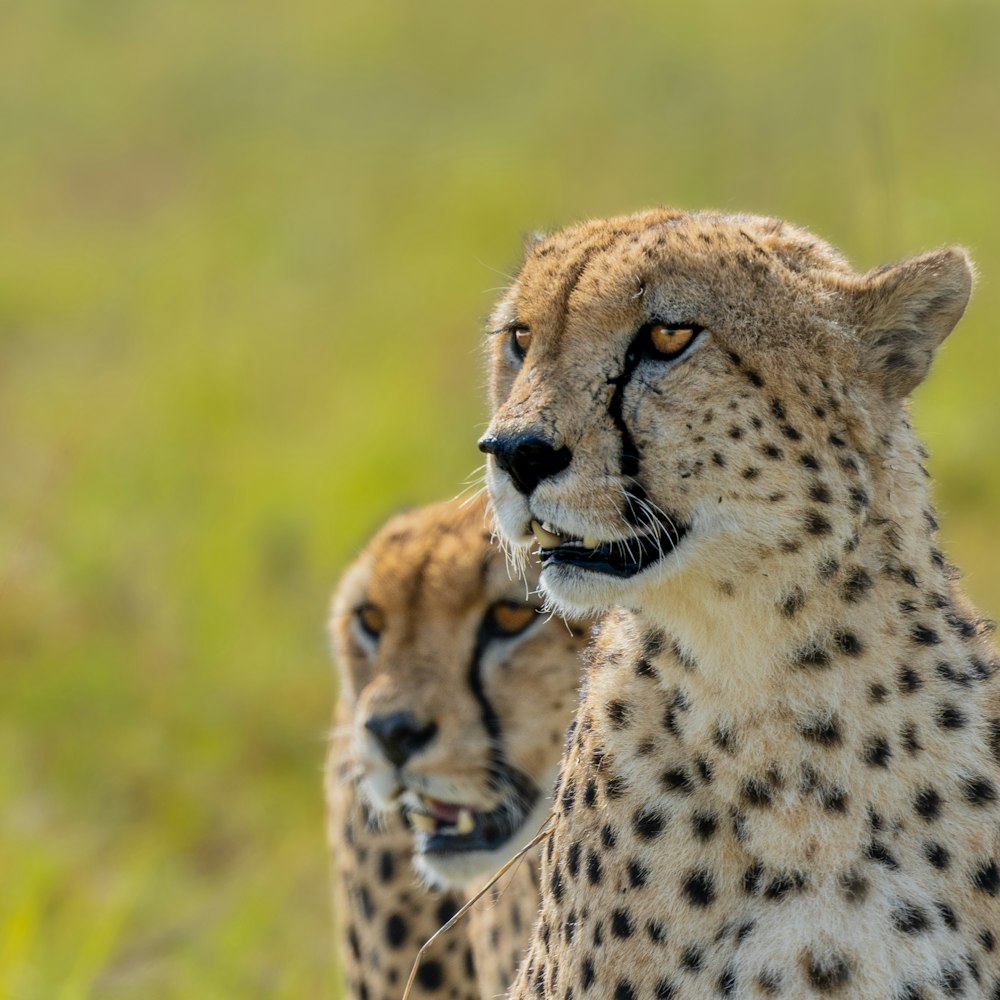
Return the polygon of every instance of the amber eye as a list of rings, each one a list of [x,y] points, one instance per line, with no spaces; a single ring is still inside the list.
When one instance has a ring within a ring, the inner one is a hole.
[[[521,326],[516,326],[511,328],[511,346],[515,355],[519,360],[524,358],[531,344],[532,334],[528,328]]]
[[[695,324],[672,325],[661,323],[656,323],[649,328],[649,341],[651,353],[657,358],[668,360],[678,357],[695,339],[702,328]]]
[[[373,604],[366,604],[358,608],[355,613],[358,622],[362,630],[371,638],[377,640],[385,627],[385,617],[383,612]]]
[[[483,624],[487,631],[496,636],[505,637],[513,636],[522,632],[538,619],[538,610],[532,605],[510,601],[500,601],[490,606],[486,613]]]

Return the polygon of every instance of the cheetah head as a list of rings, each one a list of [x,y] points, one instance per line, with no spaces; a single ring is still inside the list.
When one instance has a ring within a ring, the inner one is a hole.
[[[927,373],[933,351],[958,321],[970,293],[972,272],[964,251],[945,249],[862,275],[853,271],[838,252],[805,231],[771,218],[661,211],[579,225],[533,243],[519,273],[492,316],[487,350],[494,417],[479,447],[488,454],[487,480],[500,532],[515,551],[537,544],[542,564],[541,587],[556,607],[573,614],[681,602],[705,581],[717,588],[773,583],[807,557],[811,568],[833,567],[857,539],[883,472],[878,459],[890,430],[906,419],[902,401]]]
[[[341,695],[351,706],[350,754],[363,798],[378,812],[400,809],[413,831],[415,866],[431,884],[456,886],[492,872],[531,839],[551,809],[549,795],[575,702],[579,678],[578,653],[585,640],[584,629],[540,613],[535,567],[523,581],[512,577],[485,524],[485,501],[441,503],[402,514],[387,522],[344,576],[333,601],[331,631],[341,676]]]

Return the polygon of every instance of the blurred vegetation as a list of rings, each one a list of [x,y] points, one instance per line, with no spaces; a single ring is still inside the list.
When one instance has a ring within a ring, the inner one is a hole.
[[[608,5],[512,0],[501,5],[344,0],[338,4],[127,0],[11,0],[0,11],[0,688],[0,997],[13,999],[335,997],[339,992],[330,934],[319,770],[333,689],[322,628],[328,591],[358,543],[394,507],[454,494],[480,462],[473,443],[485,420],[478,329],[528,230],[662,203],[774,212],[822,233],[866,267],[951,241],[969,245],[983,274],[972,308],[916,403],[917,423],[930,443],[950,555],[969,569],[968,588],[987,611],[1000,612],[998,408],[1000,249],[997,214],[1000,5],[992,1],[668,4],[630,0]]]

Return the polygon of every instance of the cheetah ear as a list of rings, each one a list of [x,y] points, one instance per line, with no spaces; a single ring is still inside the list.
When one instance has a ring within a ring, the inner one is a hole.
[[[888,400],[898,400],[909,394],[928,374],[934,353],[962,316],[970,296],[974,278],[973,266],[965,249],[950,247],[879,268],[862,277],[854,290],[857,323],[861,340],[861,369],[866,371]]]

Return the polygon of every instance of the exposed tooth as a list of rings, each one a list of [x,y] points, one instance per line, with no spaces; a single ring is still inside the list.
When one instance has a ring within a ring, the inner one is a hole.
[[[475,827],[475,822],[470,810],[463,808],[459,812],[456,825],[457,830],[459,834],[467,834],[472,832]]]
[[[432,817],[423,813],[415,812],[411,812],[409,817],[412,826],[419,831],[430,834],[436,830],[436,822]]]
[[[584,547],[590,549],[596,549],[599,545],[599,541],[592,536],[585,536],[583,540]]]
[[[554,548],[559,546],[562,540],[559,534],[550,531],[542,526],[537,520],[532,520],[531,525],[532,531],[541,548]]]

